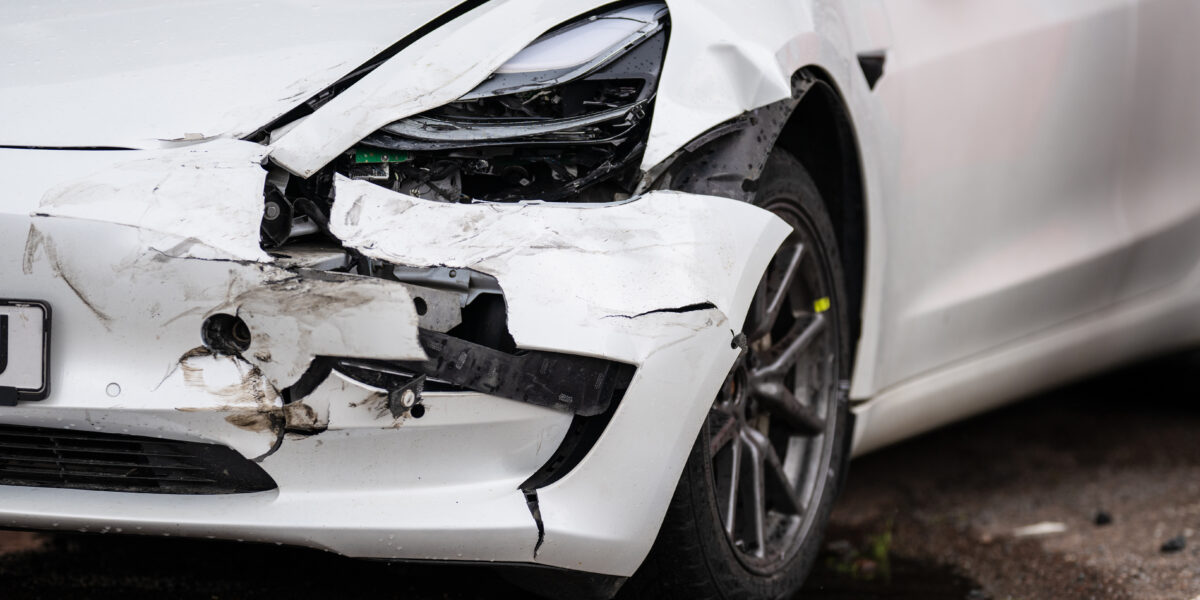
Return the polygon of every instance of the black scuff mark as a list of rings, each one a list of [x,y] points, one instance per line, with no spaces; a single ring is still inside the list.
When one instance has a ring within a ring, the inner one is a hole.
[[[169,248],[164,249],[154,248],[149,248],[157,255],[152,259],[158,262],[165,262],[170,259],[185,258],[191,258],[190,254],[196,247],[212,247],[201,240],[194,237],[189,236],[182,239]]]
[[[54,243],[32,224],[27,235],[27,240],[22,262],[22,272],[26,275],[32,274],[34,260],[39,247],[47,258],[56,276],[61,279],[76,296],[98,319],[105,328],[111,331],[111,317],[95,305],[71,279],[59,258]]]
[[[182,354],[178,360],[172,363],[164,375],[156,385],[151,390],[152,392],[157,391],[168,378],[178,370],[184,362],[191,358],[211,355],[211,351],[202,345],[189,350]]]
[[[540,507],[536,489],[522,489],[526,502],[527,506],[535,522],[538,532],[538,536],[533,553],[533,558],[537,558],[540,548],[544,542],[545,530],[540,511]]]
[[[217,251],[222,250],[194,237],[188,237],[173,246],[164,250],[156,247],[148,246],[146,250],[155,254],[150,260],[156,262],[163,263],[173,260],[189,260],[235,264],[252,267],[261,267],[270,263],[246,259],[198,256],[186,253],[195,247],[207,247]],[[178,250],[180,254],[171,254]]]
[[[273,406],[271,397],[259,386],[260,382],[266,383],[259,368],[248,363],[240,354],[230,355],[249,368],[244,374],[242,384],[228,390],[206,390],[210,393],[227,395],[236,393],[243,399],[251,399],[257,408],[248,409],[234,397],[228,398],[232,401],[216,409],[231,412],[224,418],[227,423],[246,431],[270,433],[274,439],[270,448],[263,454],[251,460],[261,462],[279,449],[288,433],[304,437],[323,433],[327,428],[327,424],[321,422],[315,410],[307,405],[296,403]],[[203,379],[199,370],[186,364],[188,359],[196,357],[217,356],[213,351],[203,346],[199,346],[184,353],[168,372],[163,381],[177,370],[183,370],[185,383],[203,386]],[[176,408],[176,410],[188,412],[206,409]],[[280,393],[276,390],[273,396],[280,397]],[[162,385],[161,380],[156,388]]]
[[[655,309],[632,315],[618,314],[607,315],[605,318],[615,318],[634,319],[652,314],[663,313],[675,313],[679,314],[712,309],[716,308],[715,304],[706,301],[678,307],[672,307]]]
[[[308,367],[294,383],[279,392],[285,404],[297,402],[309,395],[332,373],[334,361],[326,357],[315,357],[310,363]]]
[[[36,226],[31,224],[29,228],[22,263],[22,274],[31,276],[34,259],[38,248],[43,246],[45,242],[45,237]]]
[[[319,434],[327,430],[329,424],[322,422],[314,408],[306,404],[297,402],[283,405],[281,412],[284,418],[286,432],[302,437]]]
[[[287,430],[285,420],[281,414],[268,414],[271,424],[272,431],[276,434],[276,438],[271,448],[266,452],[250,460],[256,463],[260,463],[273,454],[278,451],[282,444]]]

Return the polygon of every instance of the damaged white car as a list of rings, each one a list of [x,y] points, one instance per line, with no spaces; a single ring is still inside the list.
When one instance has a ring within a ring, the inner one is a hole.
[[[70,2],[0,7],[0,174],[0,526],[213,537],[295,544],[366,558],[507,563],[514,577],[547,595],[745,598],[785,598],[803,583],[850,455],[867,451],[1089,371],[1199,340],[1200,88],[1193,73],[1199,5],[1183,0],[961,0],[868,0],[603,2],[598,0],[409,0],[393,2]]]

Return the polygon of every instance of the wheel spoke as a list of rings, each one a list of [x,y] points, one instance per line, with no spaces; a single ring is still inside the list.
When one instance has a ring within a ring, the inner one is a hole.
[[[757,298],[758,314],[754,329],[747,335],[751,339],[757,339],[768,333],[773,326],[785,303],[803,259],[805,246],[798,242],[788,259],[786,267],[777,287],[768,301],[766,297],[766,277],[760,287],[760,293]]]
[[[752,375],[757,380],[782,377],[797,360],[799,356],[812,342],[819,335],[825,330],[826,323],[824,317],[821,313],[816,313],[808,323],[801,328],[797,326],[781,343],[783,350],[768,364],[753,370]]]
[[[716,412],[713,414],[719,414],[726,420],[717,431],[711,435],[710,442],[710,455],[714,456],[727,444],[735,437],[738,429],[738,422],[736,418],[723,412]]]
[[[802,404],[784,384],[777,380],[768,380],[755,383],[754,390],[757,396],[766,406],[770,411],[772,415],[780,417],[795,431],[808,434],[818,434],[825,430],[825,422],[812,407]]]
[[[762,464],[768,469],[768,473],[774,477],[784,493],[784,497],[791,506],[794,514],[800,515],[805,509],[804,504],[800,497],[796,487],[787,474],[780,458],[767,437],[758,431],[747,431],[748,434],[756,448]]]
[[[765,556],[765,513],[766,509],[764,465],[764,457],[760,447],[749,434],[750,429],[746,429],[743,438],[746,444],[747,450],[751,455],[752,464],[751,499],[749,503],[751,506],[756,547],[754,553],[757,557],[761,558]]]
[[[727,511],[725,515],[725,521],[724,525],[726,532],[732,539],[736,539],[734,533],[734,525],[736,521],[736,510],[739,491],[742,453],[742,445],[740,441],[732,446],[731,458],[730,485],[727,501]]]

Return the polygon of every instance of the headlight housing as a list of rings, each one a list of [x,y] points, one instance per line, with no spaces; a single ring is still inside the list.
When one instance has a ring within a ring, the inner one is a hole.
[[[650,114],[666,44],[666,6],[660,2],[625,6],[576,21],[546,33],[499,68],[491,77],[457,101],[391,124],[364,139],[345,159],[345,172],[352,178],[369,180],[406,194],[445,201],[484,200],[612,200],[617,194],[629,192],[636,176],[637,161],[644,150]]]

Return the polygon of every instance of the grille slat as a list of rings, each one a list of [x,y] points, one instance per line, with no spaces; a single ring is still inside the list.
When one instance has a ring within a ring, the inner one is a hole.
[[[70,452],[83,452],[88,453],[166,457],[171,458],[188,457],[187,454],[163,452],[155,452],[149,450],[75,447],[71,446],[58,446],[23,444],[11,444],[0,442],[0,452],[7,448],[15,449]]]
[[[0,485],[29,486],[153,493],[196,494],[219,494],[264,491],[277,487],[271,478],[256,464],[229,448],[221,445],[86,431],[7,425],[0,424]]]
[[[111,438],[102,438],[94,437],[95,433],[103,433],[101,432],[91,432],[81,431],[77,429],[64,429],[62,434],[54,435],[54,440],[60,442],[64,440],[73,440],[84,441],[90,443],[113,443],[130,444],[131,442],[118,436]],[[16,432],[9,430],[4,430],[0,432],[0,438],[9,437],[31,438],[37,440],[46,440],[45,436],[37,433],[25,432]],[[157,438],[142,438],[152,440]],[[112,434],[102,434],[105,435],[114,435]]]
[[[71,471],[63,469],[50,470],[46,469],[34,469],[4,466],[5,471],[12,473],[21,473],[31,475],[58,475],[70,477],[99,478],[122,479],[120,480],[161,481],[193,482],[204,483],[216,483],[211,479],[173,476],[167,477],[152,475],[141,476],[129,474],[113,473],[102,473],[82,471]]]
[[[129,462],[107,460],[66,458],[53,456],[21,456],[17,457],[8,457],[0,458],[0,465],[7,462],[16,463],[47,463],[61,465],[92,466],[97,468],[112,467],[129,467]],[[205,467],[189,464],[158,464],[153,467],[160,470],[184,470],[205,471]]]

